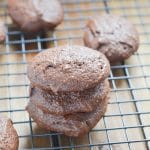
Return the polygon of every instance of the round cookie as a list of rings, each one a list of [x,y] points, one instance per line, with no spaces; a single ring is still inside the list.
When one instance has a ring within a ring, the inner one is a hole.
[[[86,46],[92,48],[101,52],[106,55],[106,56],[109,60],[112,63],[122,61],[130,56],[135,52],[136,52],[139,46],[139,36],[136,29],[135,29],[134,25],[125,19],[119,16],[109,15],[110,14],[106,14],[101,16],[96,16],[88,20],[86,27],[86,29],[84,35],[84,42]]]
[[[5,40],[6,36],[4,23],[1,19],[0,22],[0,42],[3,42]]]
[[[30,101],[27,107],[27,111],[29,112],[30,117],[34,118],[33,119],[39,126],[48,130],[62,133],[68,136],[74,137],[78,137],[89,132],[89,130],[93,128],[101,118],[104,114],[106,110],[108,101],[108,98],[104,98],[95,109],[93,112],[85,113],[75,113],[70,115],[60,116],[59,114],[59,116],[46,113],[45,113],[31,102]]]
[[[8,118],[0,115],[0,149],[3,150],[18,150],[19,141],[17,133],[13,126],[12,121]]]
[[[21,30],[29,32],[37,32],[41,30],[43,30],[52,29],[62,22],[64,15],[63,9],[59,1],[57,0],[8,0],[8,7],[9,13],[12,19],[21,29]]]
[[[31,88],[30,97],[30,101],[44,112],[47,113],[58,115],[62,115],[71,114],[79,112],[89,112],[93,111],[94,108],[95,110],[95,106],[97,106],[102,99],[104,99],[109,92],[110,91],[109,87],[109,83],[108,80],[105,80],[105,81],[99,84],[95,87],[91,89],[86,90],[81,92],[77,92],[61,93],[56,94],[48,92],[49,91],[44,91],[38,88],[34,87]]]
[[[84,91],[82,90],[88,89],[94,87],[100,82],[104,80],[109,75],[110,67],[109,63],[107,59],[103,54],[99,52],[86,47],[85,47],[74,45],[71,46],[67,45],[66,46],[62,46],[54,48],[49,49],[40,53],[32,59],[28,66],[28,70],[27,73],[30,80],[33,86],[36,86],[43,89],[53,91],[54,93],[61,92]]]

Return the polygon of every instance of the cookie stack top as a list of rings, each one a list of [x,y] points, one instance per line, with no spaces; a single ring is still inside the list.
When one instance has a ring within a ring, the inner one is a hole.
[[[54,92],[64,92],[83,91],[90,88],[95,87],[98,83],[102,81],[107,77],[108,77],[110,69],[110,66],[107,59],[106,58],[102,53],[98,52],[86,47],[78,46],[77,45],[73,46],[65,45],[67,46],[63,46],[55,48],[51,48],[50,50],[46,50],[42,52],[35,57],[33,59],[29,64],[28,71],[28,76],[32,84],[32,85],[40,87],[40,88]]]

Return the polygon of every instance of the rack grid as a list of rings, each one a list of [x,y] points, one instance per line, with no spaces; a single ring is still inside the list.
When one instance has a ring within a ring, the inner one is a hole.
[[[53,31],[50,31],[46,33],[40,33],[35,36],[22,32],[16,27],[12,23],[7,11],[7,3],[2,0],[0,2],[0,19],[4,20],[5,22],[7,36],[4,45],[0,45],[0,113],[8,116],[11,118],[18,133],[20,142],[19,149],[56,150],[62,150],[67,149],[74,150],[78,149],[85,150],[146,150],[150,149],[150,50],[150,5],[149,0],[99,0],[60,0],[64,8],[65,16],[64,21],[58,28]],[[67,44],[76,44],[83,45],[83,40],[82,40],[85,24],[89,16],[99,15],[104,13],[111,13],[123,16],[135,24],[140,34],[140,46],[138,52],[124,62],[111,66],[111,73],[109,79],[111,87],[111,96],[108,107],[107,112],[103,118],[89,134],[77,139],[67,137],[59,133],[49,132],[39,128],[34,121],[30,118],[25,110],[25,106],[29,100],[29,95],[28,91],[29,85],[29,81],[26,75],[27,64],[33,56],[47,48]]]

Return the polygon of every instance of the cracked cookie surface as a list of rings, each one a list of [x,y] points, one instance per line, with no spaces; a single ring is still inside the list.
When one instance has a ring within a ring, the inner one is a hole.
[[[110,69],[110,66],[108,61],[106,57],[101,53],[92,49],[86,47],[74,45],[73,46],[65,45],[67,46],[62,46],[46,50],[40,53],[32,59],[28,66],[28,76],[33,86],[36,86],[42,89],[52,91],[53,93],[62,92],[66,92],[83,91],[90,88],[94,87],[103,80],[108,77]]]
[[[99,51],[103,53],[108,58],[110,62],[117,62],[122,61],[130,56],[135,52],[136,52],[139,46],[139,36],[136,29],[135,29],[134,25],[125,19],[119,16],[109,15],[110,14],[106,14],[101,16],[96,16],[88,20],[86,27],[86,29],[84,35],[84,41],[85,45],[89,47]]]

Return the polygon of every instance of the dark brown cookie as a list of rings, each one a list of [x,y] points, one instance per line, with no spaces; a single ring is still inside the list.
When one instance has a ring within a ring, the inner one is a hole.
[[[17,133],[13,126],[12,122],[9,118],[2,116],[0,116],[0,150],[18,150],[19,140]]]
[[[1,19],[0,22],[0,42],[3,42],[5,40],[6,36],[4,23]]]
[[[62,22],[63,18],[64,15],[62,6],[61,5],[58,0],[8,0],[8,7],[9,13],[12,19],[21,29],[21,30],[29,32],[37,32],[41,30],[53,29],[55,27]]]
[[[100,82],[102,81],[109,75],[110,67],[109,63],[107,59],[103,54],[99,52],[86,47],[78,46],[73,46],[65,45],[67,46],[62,46],[54,48],[49,49],[40,53],[36,56],[33,59],[29,64],[28,67],[28,76],[30,80],[33,85],[46,90],[50,90],[54,92],[54,93],[59,92],[84,91],[83,90],[91,88],[95,86]]]
[[[117,62],[122,61],[132,55],[138,49],[139,45],[139,36],[136,29],[135,28],[130,22],[123,18],[118,16],[110,15],[106,14],[106,15],[92,17],[92,18],[88,20],[86,27],[86,29],[84,35],[84,39],[85,45],[89,47],[97,50],[101,52],[106,55],[110,62]]]
[[[63,133],[68,136],[75,137],[77,137],[87,133],[91,129],[93,128],[104,114],[105,113],[108,101],[108,98],[104,98],[95,109],[93,112],[87,113],[75,113],[70,115],[60,116],[59,114],[59,116],[46,113],[45,113],[31,102],[30,101],[27,107],[27,111],[29,112],[30,117],[34,118],[33,119],[39,126],[51,131],[53,131]]]
[[[34,87],[31,88],[30,101],[35,105],[40,108],[43,112],[49,113],[57,115],[62,115],[71,114],[79,112],[90,112],[98,105],[101,100],[105,98],[109,91],[109,84],[108,80],[105,81],[99,84],[94,88],[90,89],[80,92],[59,93],[57,94],[47,92],[49,91],[44,91],[38,88]]]

